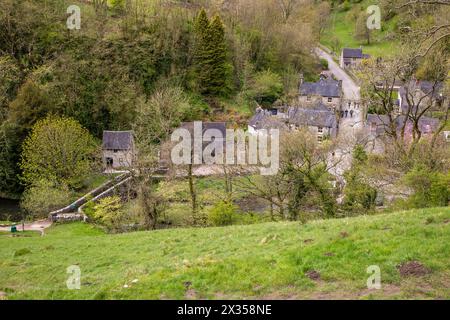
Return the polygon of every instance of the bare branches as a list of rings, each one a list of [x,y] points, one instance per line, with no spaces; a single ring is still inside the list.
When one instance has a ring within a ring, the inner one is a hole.
[[[429,5],[450,5],[450,0],[410,0],[400,5],[395,7],[397,9],[401,9],[406,7],[420,4]]]

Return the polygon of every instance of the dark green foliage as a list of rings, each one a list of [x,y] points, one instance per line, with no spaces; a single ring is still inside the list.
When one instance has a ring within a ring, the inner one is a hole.
[[[281,78],[278,74],[274,73],[269,70],[260,72],[255,75],[254,79],[251,80],[247,92],[249,98],[253,99],[263,106],[270,107],[276,100],[280,98],[283,91],[283,84]]]
[[[18,179],[20,172],[19,163],[20,159],[21,145],[22,140],[18,137],[20,131],[16,125],[10,122],[5,122],[0,125],[0,194],[7,196],[14,196],[22,192],[22,187]]]
[[[209,223],[215,226],[223,226],[232,225],[235,220],[236,220],[237,216],[237,212],[238,208],[230,202],[224,201],[220,201],[212,208],[208,214],[208,219]]]
[[[447,206],[450,200],[450,173],[445,174],[443,173],[433,171],[423,166],[419,165],[405,175],[404,180],[407,186],[411,188],[414,192],[408,199],[406,205],[412,208],[419,208],[441,206]]]
[[[328,60],[324,59],[320,59],[320,63],[322,67],[323,70],[328,70],[329,68]]]
[[[345,174],[346,185],[344,189],[344,193],[345,197],[343,206],[346,213],[362,213],[372,209],[375,207],[375,202],[377,195],[377,191],[366,182],[364,178],[364,167],[367,163],[368,157],[362,145],[356,145],[353,151],[353,161],[352,168],[348,171]]]
[[[55,112],[54,104],[51,100],[49,95],[43,87],[31,80],[28,80],[19,90],[16,99],[10,103],[9,114],[9,118],[14,124],[18,125],[22,133],[22,138],[27,134],[36,121],[46,116],[47,113]]]
[[[195,43],[194,58],[198,89],[203,94],[213,96],[218,96],[226,94],[229,90],[230,83],[231,67],[227,57],[227,49],[225,41],[225,32],[223,24],[219,16],[217,14],[210,23],[205,10],[201,10],[195,21]]]
[[[63,45],[63,40],[65,36],[63,32],[65,26],[64,23],[60,23],[61,19],[60,13],[65,12],[66,8],[62,1],[53,0],[46,4],[41,1],[28,1],[2,0],[0,3],[0,54],[5,54],[15,59],[23,68],[32,68],[41,64],[47,59],[53,56]]]

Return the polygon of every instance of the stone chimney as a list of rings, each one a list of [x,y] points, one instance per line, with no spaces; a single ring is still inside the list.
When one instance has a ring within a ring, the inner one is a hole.
[[[301,86],[304,82],[304,76],[302,72],[299,77],[300,78],[300,82],[299,85]]]

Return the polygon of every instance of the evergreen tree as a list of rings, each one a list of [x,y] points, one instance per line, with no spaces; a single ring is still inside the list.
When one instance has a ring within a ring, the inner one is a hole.
[[[198,89],[202,94],[216,96],[226,93],[229,87],[230,65],[227,60],[227,49],[225,41],[225,32],[223,24],[218,14],[209,22],[205,9],[202,9],[196,19],[195,24],[195,44],[194,53],[196,77]]]
[[[227,60],[227,50],[225,40],[225,33],[224,26],[219,16],[217,14],[209,25],[209,58],[208,62],[210,63],[209,86],[209,93],[213,95],[219,95],[227,92],[229,84],[229,71],[230,65]]]
[[[196,19],[194,27],[195,35],[194,59],[195,67],[196,82],[198,89],[201,93],[205,93],[208,91],[207,88],[208,82],[207,76],[209,72],[208,65],[208,56],[207,52],[208,44],[208,37],[209,21],[205,10],[203,8],[199,13]]]

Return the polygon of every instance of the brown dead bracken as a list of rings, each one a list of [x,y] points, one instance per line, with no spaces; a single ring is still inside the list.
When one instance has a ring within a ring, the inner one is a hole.
[[[310,270],[312,271],[309,271],[305,274],[312,280],[320,280],[321,277],[319,272],[315,270]]]
[[[346,238],[350,235],[348,233],[344,231],[345,232],[341,232],[340,235],[342,238]]]
[[[417,277],[423,276],[431,272],[428,268],[427,268],[421,263],[417,261],[408,261],[410,262],[405,262],[398,266],[397,267],[402,277],[413,276],[419,276]]]

